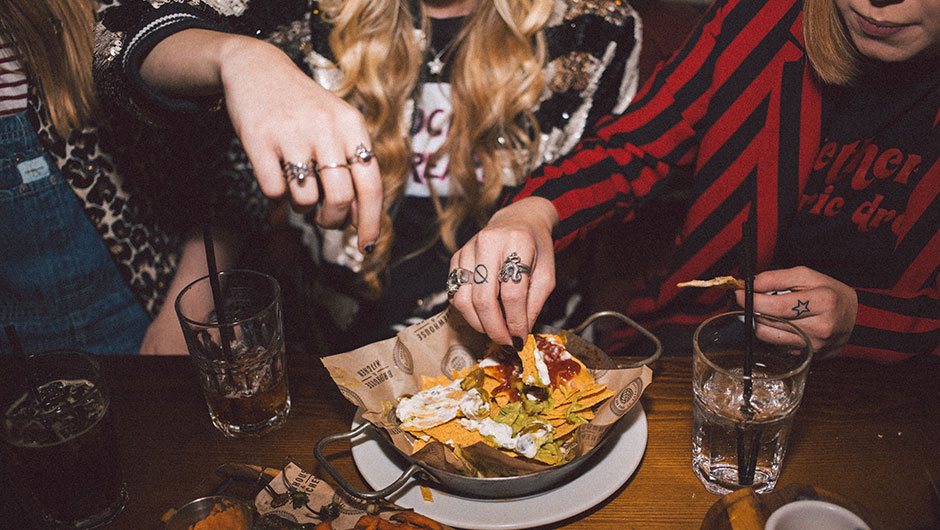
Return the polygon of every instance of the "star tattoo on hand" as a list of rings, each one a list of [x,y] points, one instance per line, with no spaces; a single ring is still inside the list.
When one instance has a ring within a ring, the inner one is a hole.
[[[811,312],[808,306],[809,301],[798,301],[797,305],[791,308],[792,310],[796,312],[796,318],[805,313]]]
[[[488,282],[488,270],[485,265],[481,264],[477,264],[474,270],[473,278],[474,284],[482,284]]]

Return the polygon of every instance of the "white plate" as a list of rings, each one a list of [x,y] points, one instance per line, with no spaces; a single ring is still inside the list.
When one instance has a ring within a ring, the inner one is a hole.
[[[457,496],[432,489],[433,502],[424,501],[417,481],[411,481],[387,500],[451,526],[484,530],[505,530],[530,528],[534,526],[554,523],[579,514],[602,502],[619,489],[632,475],[640,463],[647,444],[647,421],[642,405],[638,404],[614,426],[613,438],[589,467],[570,482],[552,490],[513,500],[484,500]],[[383,443],[379,442],[374,431],[370,431],[351,440],[352,455],[358,469],[369,486],[377,490],[386,487],[401,475],[408,464]],[[364,420],[357,414],[353,422],[353,429]]]

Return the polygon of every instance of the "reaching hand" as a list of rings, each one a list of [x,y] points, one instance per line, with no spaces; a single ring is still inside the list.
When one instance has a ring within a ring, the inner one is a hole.
[[[476,330],[485,333],[498,344],[509,344],[523,340],[531,329],[542,307],[555,285],[554,252],[551,232],[558,219],[554,206],[545,199],[530,197],[497,211],[486,226],[451,257],[451,278],[458,283],[449,282],[452,288],[451,304],[460,310],[467,322]]]
[[[293,203],[301,212],[322,201],[316,217],[318,224],[330,228],[342,226],[349,217],[358,226],[361,241],[372,242],[377,238],[382,198],[382,191],[378,164],[370,154],[371,144],[364,118],[359,111],[312,80],[278,49],[252,40],[223,57],[220,73],[227,107],[234,127],[254,168],[260,187],[267,196],[278,197],[288,189]],[[293,178],[286,182],[284,164],[308,164],[307,178]],[[318,177],[312,174],[313,167],[318,167]],[[320,178],[320,190],[315,183]]]
[[[337,228],[349,221],[357,226],[361,251],[378,239],[382,202],[382,185],[378,162],[372,153],[372,144],[364,118],[358,110],[316,82],[304,72],[279,48],[257,38],[198,29],[187,29],[167,37],[150,52],[141,66],[141,75],[150,86],[171,96],[186,97],[223,92],[230,119],[251,163],[262,193],[274,199],[288,193],[293,206],[299,211],[308,211],[319,203],[315,221],[325,228]]]
[[[754,279],[754,312],[791,320],[809,336],[814,350],[814,357],[818,359],[836,355],[847,343],[854,327],[858,308],[857,294],[854,289],[830,277],[806,267],[766,271],[756,275]],[[765,330],[760,331],[768,340],[781,343],[794,343],[797,339],[791,333],[781,330]],[[739,304],[744,306],[744,290],[736,290],[736,297]],[[788,291],[781,294],[761,294]]]

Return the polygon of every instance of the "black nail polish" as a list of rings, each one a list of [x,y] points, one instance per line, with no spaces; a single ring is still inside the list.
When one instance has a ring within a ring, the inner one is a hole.
[[[375,249],[375,245],[373,244],[368,244],[363,249],[366,254],[372,254]]]
[[[513,336],[512,339],[513,345],[516,350],[520,350],[524,347],[524,343],[525,343],[523,339],[519,337]]]

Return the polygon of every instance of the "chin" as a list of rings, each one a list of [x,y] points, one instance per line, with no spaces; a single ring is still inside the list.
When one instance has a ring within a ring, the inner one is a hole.
[[[893,45],[878,41],[872,41],[865,39],[855,39],[855,44],[861,55],[872,61],[888,63],[898,63],[908,61],[917,57],[926,55],[926,51],[923,47],[915,46],[905,46]]]

